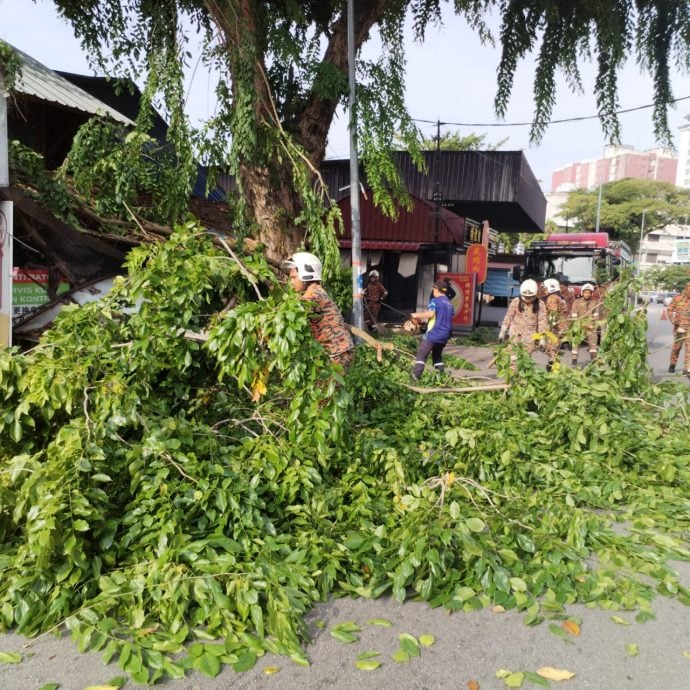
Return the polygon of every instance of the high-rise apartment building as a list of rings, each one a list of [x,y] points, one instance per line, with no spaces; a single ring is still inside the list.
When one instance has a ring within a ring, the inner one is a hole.
[[[636,151],[633,147],[609,145],[605,147],[603,157],[596,159],[580,161],[556,170],[552,174],[551,192],[571,191],[578,188],[592,189],[602,183],[628,178],[637,178],[663,181],[677,184],[676,177],[680,172],[679,162],[672,151],[660,148],[646,151]],[[688,151],[690,144],[690,123],[686,126],[686,161],[690,162]],[[690,181],[690,170],[688,176]]]

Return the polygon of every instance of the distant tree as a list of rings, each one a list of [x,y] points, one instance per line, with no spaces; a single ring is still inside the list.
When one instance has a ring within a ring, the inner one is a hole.
[[[651,287],[653,287],[668,291],[675,291],[680,292],[690,280],[690,266],[686,265],[668,265],[666,266],[656,266],[644,271],[643,275],[645,283]]]
[[[671,223],[682,222],[690,215],[690,190],[677,187],[669,183],[643,179],[626,178],[603,185],[600,218],[600,230],[609,232],[614,238],[624,240],[635,252],[639,247],[640,233],[642,229],[642,217],[644,212],[644,235]],[[580,189],[571,192],[561,208],[560,214],[574,231],[590,231],[595,230],[599,188],[589,190]]]
[[[487,135],[484,134],[480,135],[472,133],[462,136],[459,131],[448,131],[441,134],[439,148],[444,151],[469,151],[482,150],[495,151],[502,147],[508,140],[508,138],[503,139],[494,144],[489,144],[485,143]],[[421,148],[424,150],[435,150],[437,147],[437,139],[434,135],[433,137],[423,137],[421,140]]]

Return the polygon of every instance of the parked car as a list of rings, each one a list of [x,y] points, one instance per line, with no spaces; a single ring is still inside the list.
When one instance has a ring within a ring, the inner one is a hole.
[[[676,292],[668,292],[670,293],[665,293],[665,296],[663,300],[663,304],[668,307],[670,303],[674,296],[675,297],[678,293]]]

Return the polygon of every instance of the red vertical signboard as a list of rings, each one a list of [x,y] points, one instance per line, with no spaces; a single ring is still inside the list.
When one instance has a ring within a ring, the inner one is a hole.
[[[466,256],[466,268],[467,272],[477,274],[477,284],[482,284],[486,281],[488,266],[488,251],[486,247],[481,244],[473,244],[468,248]]]
[[[438,273],[436,279],[447,279],[450,283],[455,294],[451,300],[454,310],[453,325],[458,326],[473,326],[474,318],[475,284],[476,275],[473,273]]]

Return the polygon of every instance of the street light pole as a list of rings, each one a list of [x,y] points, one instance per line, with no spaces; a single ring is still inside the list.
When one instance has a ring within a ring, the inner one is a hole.
[[[643,237],[644,237],[645,219],[647,209],[644,209],[642,213],[641,225],[639,245],[638,250],[638,265],[637,274],[639,275],[641,268],[642,247]]]
[[[602,153],[602,159],[600,160],[599,171],[599,183],[598,198],[596,212],[595,232],[599,233],[600,229],[600,223],[601,211],[603,188],[603,167],[605,159],[605,153],[606,147],[604,146]]]
[[[357,148],[355,102],[356,79],[355,62],[354,15],[354,0],[347,0],[347,42],[349,93],[350,167],[351,234],[352,240],[351,256],[352,260],[353,318],[355,326],[360,329],[364,329],[363,300],[363,275],[361,253],[360,207],[359,201],[360,187]]]

